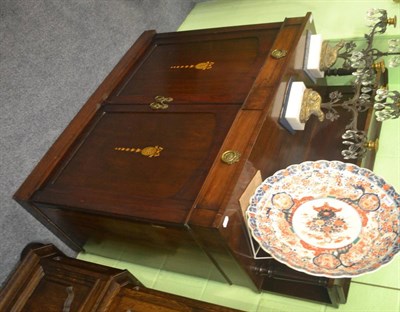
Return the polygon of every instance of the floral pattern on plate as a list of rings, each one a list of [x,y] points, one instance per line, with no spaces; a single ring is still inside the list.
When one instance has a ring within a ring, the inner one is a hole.
[[[276,259],[294,269],[313,275],[337,278],[342,277],[354,277],[377,269],[391,260],[400,250],[400,197],[392,187],[371,171],[349,163],[321,160],[316,162],[309,161],[291,166],[277,172],[262,183],[255,192],[246,213],[249,227],[253,236],[263,249]]]

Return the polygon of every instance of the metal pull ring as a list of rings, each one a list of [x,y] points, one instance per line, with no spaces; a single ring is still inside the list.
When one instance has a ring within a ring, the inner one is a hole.
[[[221,159],[223,162],[229,165],[233,164],[239,161],[241,156],[241,154],[237,151],[231,150],[227,150],[229,151],[226,151],[222,154]]]
[[[285,57],[288,53],[288,51],[283,49],[275,49],[271,52],[271,56],[276,59],[280,59]]]

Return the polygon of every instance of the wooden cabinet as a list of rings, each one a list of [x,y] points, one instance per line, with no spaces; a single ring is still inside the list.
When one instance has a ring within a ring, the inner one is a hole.
[[[260,171],[264,178],[289,165],[307,160],[332,159],[342,160],[340,153],[342,128],[330,122],[320,123],[312,118],[304,130],[291,134],[279,125],[279,118],[289,81],[302,81],[307,85],[313,84],[303,70],[307,34],[315,32],[311,14],[298,18],[289,18],[282,22],[276,23],[161,34],[150,31],[143,34],[94,93],[16,193],[15,199],[71,247],[81,251],[89,240],[101,241],[113,237],[146,247],[154,252],[173,252],[179,249],[195,250],[220,272],[217,279],[259,290],[266,290],[332,304],[344,303],[350,279],[336,280],[309,276],[289,269],[272,260],[253,259],[245,218],[239,204],[239,199],[256,172]],[[202,270],[192,266],[185,273],[202,276]],[[222,155],[238,156],[235,162],[223,161]],[[188,252],[189,262],[193,260],[193,254]],[[282,57],[272,51],[281,51]]]
[[[161,312],[182,311],[235,311],[235,310],[190,299],[164,293],[146,288],[133,276],[127,271],[107,267],[67,257],[52,245],[31,244],[25,248],[21,261],[0,292],[0,311],[61,311],[65,312],[80,311],[157,311]]]

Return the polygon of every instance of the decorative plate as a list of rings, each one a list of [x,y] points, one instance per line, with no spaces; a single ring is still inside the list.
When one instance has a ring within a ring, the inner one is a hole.
[[[393,188],[371,171],[348,163],[321,160],[314,162],[310,161],[290,166],[268,178],[258,187],[250,201],[247,211],[248,224],[253,236],[263,249],[277,260],[296,270],[313,275],[336,278],[357,276],[377,269],[391,260],[400,248],[400,197]]]

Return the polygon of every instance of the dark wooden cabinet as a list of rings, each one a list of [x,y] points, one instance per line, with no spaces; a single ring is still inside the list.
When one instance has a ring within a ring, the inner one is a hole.
[[[132,275],[128,271],[111,268],[67,257],[52,245],[31,244],[25,248],[21,261],[0,291],[0,311],[45,311],[49,312],[96,311],[102,312],[111,311],[156,311],[163,312],[180,311],[184,312],[195,311],[237,311],[231,309],[153,290],[146,288]]]
[[[253,259],[246,223],[238,200],[258,170],[264,178],[289,165],[308,160],[342,160],[340,136],[344,128],[332,122],[320,123],[312,117],[304,130],[292,134],[280,126],[279,119],[289,81],[302,81],[309,86],[313,83],[303,71],[307,34],[315,32],[311,14],[298,18],[287,18],[284,22],[163,34],[148,31],[143,34],[94,93],[16,193],[14,198],[38,219],[75,250],[82,250],[89,240],[100,241],[113,237],[146,247],[155,252],[173,252],[179,249],[195,250],[220,272],[217,279],[259,290],[266,290],[336,305],[345,301],[350,280],[321,278],[294,271],[272,260]],[[241,156],[231,165],[221,158],[227,154]],[[202,276],[202,270],[192,266],[187,273]],[[287,53],[281,58],[275,56],[274,49]]]

